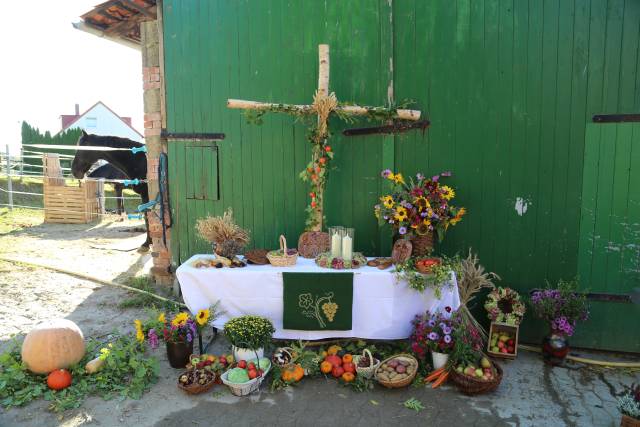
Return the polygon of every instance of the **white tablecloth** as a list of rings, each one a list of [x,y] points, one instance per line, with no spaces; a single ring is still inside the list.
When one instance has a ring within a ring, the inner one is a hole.
[[[369,339],[405,339],[411,334],[411,321],[417,314],[450,306],[454,309],[459,308],[460,302],[456,279],[453,271],[449,283],[442,288],[441,299],[436,299],[431,288],[422,293],[409,288],[405,282],[398,283],[391,269],[384,271],[367,266],[354,270],[334,270],[318,267],[313,260],[299,257],[295,267],[281,267],[249,265],[244,268],[194,268],[191,263],[207,255],[195,255],[179,267],[176,272],[185,302],[192,313],[209,307],[219,300],[226,314],[215,321],[212,325],[221,329],[228,319],[249,314],[270,318],[276,329],[275,338],[313,340],[340,337],[353,337]],[[352,331],[304,331],[283,329],[283,283],[282,272],[319,272],[330,274],[337,272],[354,272],[353,287]]]

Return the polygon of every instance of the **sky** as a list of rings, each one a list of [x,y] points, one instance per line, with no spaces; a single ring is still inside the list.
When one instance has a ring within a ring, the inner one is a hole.
[[[4,150],[8,143],[12,152],[20,147],[20,130],[23,119],[43,131],[48,130],[55,135],[61,128],[59,115],[64,114],[74,114],[74,104],[79,103],[81,113],[100,100],[121,116],[132,116],[134,128],[142,131],[143,104],[142,93],[141,58],[140,52],[120,44],[74,29],[71,24],[80,20],[80,16],[102,0],[32,0],[28,1],[3,2],[3,14],[6,18],[0,26],[0,133],[0,149]]]

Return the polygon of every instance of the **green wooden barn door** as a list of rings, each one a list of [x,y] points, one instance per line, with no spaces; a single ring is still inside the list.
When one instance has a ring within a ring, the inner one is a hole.
[[[208,244],[200,239],[188,239],[189,234],[195,234],[195,230],[188,230],[189,226],[193,227],[196,220],[213,212],[213,203],[219,199],[219,173],[218,146],[212,142],[172,141],[169,145],[169,155],[171,159],[169,172],[172,184],[170,188],[172,200],[177,200],[172,205],[174,221],[174,227],[183,227],[182,233],[179,229],[174,228],[174,235],[178,236],[177,241],[171,241],[174,248],[172,252],[174,257],[179,253],[180,259],[184,261],[193,253],[211,252]]]
[[[627,294],[640,285],[640,123],[588,124],[586,129],[578,269],[581,286],[591,292],[615,294]],[[578,328],[580,341],[584,345],[628,351],[640,351],[640,329],[628,327],[640,318],[640,306],[628,303],[602,302],[592,302],[591,320],[582,328]]]

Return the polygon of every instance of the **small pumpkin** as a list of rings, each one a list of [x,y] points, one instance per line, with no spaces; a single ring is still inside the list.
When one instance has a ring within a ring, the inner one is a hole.
[[[342,349],[340,346],[336,345],[333,345],[328,348],[327,353],[329,355],[335,355]]]
[[[325,360],[320,364],[321,372],[325,374],[330,374],[333,368],[333,364],[328,361]]]
[[[341,377],[342,380],[347,383],[352,382],[355,380],[355,374],[351,372],[344,372]]]
[[[81,360],[85,353],[85,344],[82,332],[74,322],[66,319],[56,319],[39,324],[28,333],[22,345],[21,353],[22,359],[30,371],[37,374],[46,374],[57,369],[67,368]]]
[[[65,369],[58,369],[51,372],[47,377],[47,384],[50,389],[57,390],[61,390],[68,387],[72,384],[72,377],[70,372]]]
[[[296,382],[300,381],[304,376],[304,370],[300,364],[296,364],[293,373],[293,377]]]
[[[353,361],[353,357],[352,355],[347,353],[343,357],[342,355],[342,360],[343,364],[346,363],[351,363]]]
[[[283,370],[281,374],[281,379],[286,382],[292,382],[294,379],[293,372],[294,371],[289,368],[287,368]]]

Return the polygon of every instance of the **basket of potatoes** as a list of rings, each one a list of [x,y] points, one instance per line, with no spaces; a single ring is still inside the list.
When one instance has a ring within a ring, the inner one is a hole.
[[[375,378],[380,384],[388,388],[401,388],[410,385],[413,381],[417,373],[418,367],[418,362],[412,355],[406,354],[397,354],[386,359],[379,365],[375,372]]]

